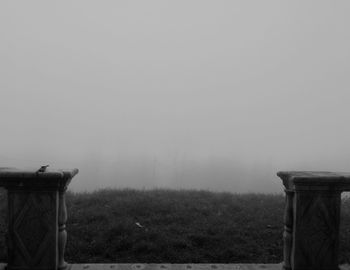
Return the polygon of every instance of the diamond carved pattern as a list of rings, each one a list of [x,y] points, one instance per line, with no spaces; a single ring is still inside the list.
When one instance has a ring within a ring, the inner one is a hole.
[[[47,195],[40,195],[30,194],[23,207],[20,211],[15,221],[14,228],[14,233],[21,250],[27,261],[31,265],[35,265],[40,258],[45,249],[46,244],[50,235],[52,228],[50,224],[54,219],[52,219],[53,210],[51,197]]]
[[[304,199],[304,204],[301,210],[300,221],[298,225],[304,236],[302,238],[303,245],[301,246],[304,259],[312,265],[322,265],[326,261],[332,261],[332,258],[335,254],[335,248],[337,241],[337,214],[335,210],[336,202],[329,198],[324,198],[320,197]]]

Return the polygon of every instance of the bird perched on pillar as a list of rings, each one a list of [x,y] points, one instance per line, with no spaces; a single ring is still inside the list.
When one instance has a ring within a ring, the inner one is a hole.
[[[39,170],[38,169],[36,173],[42,173],[46,171],[47,167],[49,167],[49,165],[45,165],[41,166]]]

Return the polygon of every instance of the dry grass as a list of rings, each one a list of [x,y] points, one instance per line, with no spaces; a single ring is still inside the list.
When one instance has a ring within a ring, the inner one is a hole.
[[[88,194],[68,194],[68,207],[70,215],[68,226],[69,234],[69,243],[67,249],[67,258],[75,262],[158,262],[181,263],[191,262],[195,263],[262,262],[262,263],[282,261],[282,252],[283,208],[284,200],[282,196],[278,196],[255,194],[235,195],[228,193],[215,193],[204,191],[184,191],[162,190],[143,191],[129,190],[106,190]]]

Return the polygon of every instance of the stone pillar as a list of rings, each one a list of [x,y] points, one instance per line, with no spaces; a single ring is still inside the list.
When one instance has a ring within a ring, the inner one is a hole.
[[[278,176],[282,178],[286,191],[285,225],[284,234],[284,269],[299,270],[338,270],[339,225],[340,219],[341,192],[350,188],[350,175],[325,172],[279,172]]]
[[[8,270],[60,270],[65,269],[67,265],[64,260],[64,251],[67,234],[66,236],[65,226],[67,215],[64,197],[64,193],[72,178],[78,173],[78,169],[63,171],[50,171],[42,170],[24,171],[7,168],[2,168],[0,171],[0,186],[5,187],[8,191],[8,210],[9,222],[8,227]]]

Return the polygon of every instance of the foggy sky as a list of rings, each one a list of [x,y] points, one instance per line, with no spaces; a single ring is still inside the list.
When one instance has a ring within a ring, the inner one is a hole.
[[[1,1],[0,9],[0,166],[33,167],[48,164],[56,168],[79,168],[80,172],[71,185],[72,190],[89,190],[106,187],[126,187],[147,188],[151,187],[196,188],[237,192],[281,192],[282,186],[275,174],[278,170],[331,170],[350,171],[349,119],[350,111],[350,30],[350,3],[346,1],[211,1],[165,0],[128,1]]]

